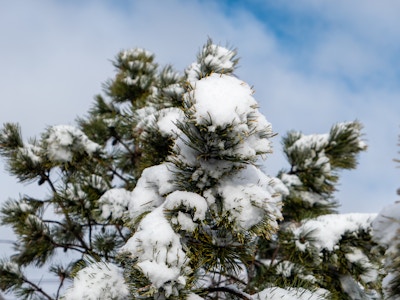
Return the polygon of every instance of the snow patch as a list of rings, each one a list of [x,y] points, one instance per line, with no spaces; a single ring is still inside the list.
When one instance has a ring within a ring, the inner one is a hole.
[[[48,132],[48,136],[45,141],[47,146],[47,150],[48,156],[51,161],[58,162],[71,162],[74,154],[74,152],[84,152],[89,155],[91,155],[95,152],[100,150],[102,148],[97,143],[93,142],[79,129],[72,126],[66,125],[57,125],[49,128]]]
[[[66,292],[64,298],[66,300],[70,300],[83,299],[88,300],[109,299],[122,300],[129,299],[129,292],[128,287],[123,277],[123,270],[117,266],[111,263],[100,262],[98,263],[94,263],[79,271],[74,279],[73,284]]]
[[[106,219],[111,218],[115,220],[116,219],[122,218],[127,211],[129,203],[132,201],[132,193],[122,188],[115,188],[109,190],[101,196],[98,202],[100,207],[101,213],[101,218]]]
[[[363,230],[367,232],[371,230],[372,222],[375,218],[377,214],[370,214],[352,213],[350,214],[333,214],[320,216],[316,218],[303,221],[301,225],[292,229],[295,236],[300,240],[300,237],[310,233],[313,239],[313,244],[320,252],[323,248],[329,251],[333,251],[344,234],[353,232],[356,234],[357,231]],[[303,249],[300,244],[296,244],[301,251]]]

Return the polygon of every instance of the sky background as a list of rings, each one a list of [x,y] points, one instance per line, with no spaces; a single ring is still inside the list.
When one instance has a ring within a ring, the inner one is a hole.
[[[358,120],[364,124],[364,137],[370,149],[360,155],[359,164],[356,170],[342,172],[337,199],[341,204],[340,212],[379,212],[381,208],[398,200],[396,189],[400,186],[399,171],[392,159],[400,157],[398,142],[400,125],[400,2],[395,0],[380,1],[370,0],[337,0],[333,1],[299,0],[230,1],[226,0],[100,1],[12,1],[0,0],[0,123],[17,122],[21,125],[24,138],[38,137],[47,126],[61,124],[74,125],[76,117],[85,115],[92,104],[94,96],[102,92],[102,83],[115,75],[111,62],[120,50],[139,47],[152,51],[160,65],[173,64],[176,70],[182,71],[194,61],[197,53],[209,37],[216,43],[236,48],[241,59],[236,74],[256,89],[255,97],[259,102],[261,111],[272,124],[274,131],[279,134],[274,140],[275,153],[264,162],[264,170],[271,175],[288,166],[281,152],[280,141],[287,131],[294,129],[307,134],[328,132],[331,126],[338,122]],[[0,203],[23,194],[35,196],[43,195],[47,192],[36,185],[21,185],[6,173],[3,160],[0,164]],[[0,240],[14,239],[4,227],[0,232]],[[0,242],[0,249],[8,249],[6,244]]]

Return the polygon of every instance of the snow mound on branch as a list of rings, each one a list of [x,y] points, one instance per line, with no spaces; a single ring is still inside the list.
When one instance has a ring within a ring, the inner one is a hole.
[[[282,195],[288,194],[288,190],[278,178],[273,179],[266,175],[254,166],[250,165],[233,175],[225,178],[218,184],[216,188],[205,193],[207,200],[211,206],[215,205],[215,196],[218,195],[223,199],[223,210],[230,216],[230,220],[235,223],[238,230],[248,230],[253,226],[262,222],[267,216],[269,225],[273,228],[277,229],[278,225],[276,221],[282,218],[281,211],[281,203]]]
[[[110,218],[115,219],[122,218],[125,213],[128,209],[129,204],[132,198],[131,192],[126,190],[122,188],[116,188],[109,190],[101,196],[99,200],[99,204],[101,212],[101,216],[104,220]]]
[[[340,239],[347,233],[353,233],[356,235],[358,231],[364,231],[369,232],[372,228],[372,223],[376,216],[376,214],[349,213],[351,214],[333,214],[320,216],[316,218],[303,221],[300,226],[292,228],[294,234],[298,239],[296,241],[296,245],[300,250],[304,250],[307,245],[300,242],[302,236],[306,236],[307,234],[311,234],[313,246],[314,246],[320,251],[324,249],[331,251],[335,250]]]
[[[131,219],[134,220],[139,216],[146,212],[148,212],[155,208],[160,206],[164,201],[164,196],[174,191],[175,190],[173,182],[174,174],[172,171],[175,167],[170,163],[164,163],[159,165],[153,166],[145,169],[139,179],[135,188],[131,194],[131,198],[136,200],[129,202],[128,208]]]
[[[235,52],[223,47],[213,44],[209,46],[209,47],[212,53],[212,54],[207,55],[204,59],[204,63],[208,65],[215,65],[222,69],[231,69],[234,67],[234,63],[232,61],[233,57],[237,54]]]
[[[128,252],[138,260],[138,266],[157,289],[163,287],[167,296],[172,294],[177,295],[177,288],[182,288],[186,283],[186,278],[182,276],[185,272],[187,260],[180,241],[180,237],[172,228],[170,222],[166,219],[163,206],[159,206],[142,219],[136,232],[121,249],[121,252]]]
[[[156,130],[161,133],[162,136],[167,138],[172,136],[176,137],[177,133],[180,132],[176,125],[176,122],[183,119],[183,112],[181,109],[173,107],[167,108],[162,109],[157,111],[154,107],[146,106],[146,107],[139,109],[135,112],[135,118],[138,123],[136,126],[135,131],[139,133],[140,138],[144,140],[148,138],[146,133]]]
[[[291,151],[292,148],[305,149],[313,148],[315,151],[319,151],[324,148],[329,144],[329,134],[317,134],[305,135],[301,134],[301,136],[291,147],[290,146],[288,151]]]
[[[328,145],[330,141],[329,138],[329,134],[318,134],[306,135],[300,134],[299,138],[289,147],[287,148],[287,152],[290,158],[295,152],[308,153],[308,157],[303,160],[302,163],[301,168],[317,168],[321,170],[323,175],[320,179],[321,183],[324,181],[324,177],[328,177],[331,171],[331,166],[329,158],[326,155],[324,150]],[[296,170],[297,166],[294,169]]]
[[[266,120],[264,116],[259,113],[257,101],[252,96],[254,92],[248,84],[233,76],[214,73],[193,83],[193,91],[187,95],[194,99],[193,107],[195,111],[196,120],[200,124],[208,124],[211,120],[214,126],[219,126],[223,127],[227,125],[239,126],[242,131],[249,130],[247,126],[249,119],[256,119],[255,124],[256,128],[269,128],[272,126]]]
[[[206,213],[208,207],[207,203],[205,199],[199,195],[195,193],[183,191],[175,191],[167,196],[164,206],[166,210],[172,210],[182,208],[187,211],[193,210],[193,218],[190,214],[179,211],[178,216],[171,219],[172,224],[180,225],[181,229],[193,232],[197,225],[193,221],[201,221],[205,219]]]
[[[269,138],[273,136],[272,126],[259,111],[256,100],[252,96],[253,92],[251,88],[244,82],[233,76],[214,73],[193,83],[192,90],[184,95],[185,107],[190,115],[188,122],[190,122],[202,132],[206,131],[204,134],[205,143],[200,147],[204,153],[192,151],[184,149],[189,147],[191,140],[196,134],[194,131],[190,136],[181,136],[176,145],[177,151],[186,156],[188,161],[195,159],[197,155],[206,155],[210,158],[223,159],[231,161],[239,159],[242,160],[256,160],[257,156],[272,152],[272,147]]]
[[[100,145],[92,141],[79,129],[75,127],[67,125],[57,125],[49,128],[48,133],[48,137],[44,140],[47,147],[48,158],[52,161],[57,162],[68,162],[72,161],[73,156],[74,152],[83,153],[83,152],[89,155],[91,155],[95,152],[101,149]]]
[[[209,71],[220,73],[231,73],[234,69],[235,63],[234,59],[237,53],[224,47],[213,44],[211,44],[203,48],[200,59],[196,62],[192,63],[186,70],[187,77],[189,82],[192,82],[197,80],[204,76],[202,69],[206,66]]]
[[[25,144],[24,146],[19,148],[19,154],[23,156],[21,157],[28,157],[31,161],[32,163],[36,164],[40,164],[41,162],[40,151],[41,153],[41,148],[35,145],[31,144]],[[23,159],[20,160],[23,161]]]
[[[123,270],[117,266],[111,263],[106,263],[101,262],[97,263],[94,263],[79,271],[74,279],[72,287],[68,289],[65,295],[65,300],[69,300],[84,299],[88,300],[109,299],[121,300],[128,299],[129,293],[128,287],[125,282],[123,276]]]

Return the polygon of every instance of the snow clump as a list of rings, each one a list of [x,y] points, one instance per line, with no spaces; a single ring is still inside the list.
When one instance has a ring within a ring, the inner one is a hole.
[[[114,219],[118,219],[123,217],[126,212],[127,212],[130,201],[132,201],[131,196],[131,192],[125,189],[121,188],[116,188],[109,190],[101,196],[99,200],[99,204],[101,212],[101,217],[106,220],[110,218]]]
[[[123,277],[123,270],[117,266],[111,263],[97,262],[99,263],[93,263],[79,271],[74,279],[73,284],[66,292],[63,300],[70,300],[83,299],[88,300],[109,299],[122,300],[129,299],[129,289]]]
[[[67,162],[71,162],[73,158],[75,152],[85,153],[91,155],[95,152],[101,149],[100,145],[92,141],[79,129],[75,127],[67,125],[58,125],[49,128],[48,133],[48,137],[44,140],[47,147],[48,158],[52,161],[64,163]]]
[[[312,242],[314,247],[319,251],[326,250],[331,251],[335,250],[340,239],[347,233],[354,233],[355,236],[360,231],[370,232],[372,228],[372,222],[375,218],[377,214],[371,214],[351,213],[349,214],[337,214],[323,215],[313,219],[307,219],[302,222],[300,226],[294,225],[292,230],[296,238],[296,245],[300,250],[304,250],[306,245],[300,242],[302,236],[311,235],[310,239],[305,243]]]

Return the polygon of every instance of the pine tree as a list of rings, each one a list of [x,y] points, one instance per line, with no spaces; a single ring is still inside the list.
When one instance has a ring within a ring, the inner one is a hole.
[[[116,186],[127,189],[134,187],[141,172],[145,167],[163,161],[169,148],[169,138],[157,136],[159,140],[151,139],[152,144],[137,138],[139,133],[131,130],[140,119],[134,113],[149,102],[153,101],[168,106],[180,97],[180,90],[174,87],[182,79],[169,67],[159,70],[154,60],[154,55],[142,49],[135,49],[119,53],[114,63],[117,73],[114,79],[107,82],[104,87],[107,100],[101,95],[97,96],[93,107],[87,117],[78,119],[78,127],[59,125],[47,128],[39,140],[33,139],[24,143],[19,125],[10,123],[5,124],[0,133],[0,153],[6,160],[8,171],[24,184],[36,182],[49,190],[49,196],[43,199],[36,199],[29,196],[8,200],[1,209],[1,223],[12,227],[17,238],[15,245],[15,253],[9,260],[3,259],[0,263],[0,289],[13,292],[22,299],[57,299],[65,281],[69,279],[90,261],[115,261],[117,249],[123,245],[131,234],[129,228],[124,224],[122,213],[103,218],[105,212],[99,210],[101,201],[107,201],[107,191]],[[31,281],[26,275],[25,269],[30,266],[37,267],[47,267],[60,281],[56,294],[52,295],[43,290],[38,282]],[[73,259],[62,265],[50,262],[52,257],[62,255],[66,252],[72,253]],[[113,199],[113,206],[117,206],[120,199]],[[125,208],[121,203],[121,213]]]
[[[380,254],[370,234],[372,216],[334,215],[336,205],[333,198],[339,170],[355,168],[357,154],[366,148],[361,139],[361,124],[357,122],[341,123],[333,126],[329,134],[308,136],[292,131],[283,140],[284,151],[291,166],[289,171],[282,170],[276,178],[264,174],[257,165],[272,152],[272,126],[259,111],[252,88],[234,75],[238,60],[236,50],[214,45],[210,39],[197,56],[197,60],[180,75],[170,66],[160,68],[154,61],[154,55],[142,48],[119,52],[114,62],[117,72],[115,78],[104,85],[105,96],[98,95],[88,115],[77,120],[78,126],[55,126],[47,128],[39,140],[24,142],[18,124],[5,124],[0,135],[0,154],[6,159],[9,172],[23,182],[36,182],[51,189],[47,199],[34,199],[28,196],[6,202],[1,209],[1,223],[12,227],[18,239],[13,257],[0,261],[0,289],[14,292],[21,299],[59,299],[65,281],[72,282],[63,299],[190,299],[357,299],[379,291],[378,271]],[[26,276],[24,271],[27,266],[45,267],[61,279],[57,293],[51,295]],[[330,245],[317,230],[323,226],[328,230],[333,218],[344,221],[343,230],[330,233],[333,240]],[[64,265],[54,264],[51,258],[64,252],[75,253],[75,257]]]
[[[295,285],[310,289],[320,288],[329,291],[329,299],[379,299],[382,250],[372,239],[372,222],[375,218],[375,214],[337,214],[336,208],[338,204],[333,197],[339,177],[337,172],[343,169],[353,169],[356,165],[356,155],[367,147],[361,139],[361,123],[355,122],[340,123],[333,126],[328,134],[318,134],[306,135],[293,131],[283,138],[283,148],[290,166],[290,170],[282,170],[278,176],[288,188],[289,194],[283,197],[283,212],[284,221],[280,223],[279,232],[272,241],[260,240],[259,261],[255,282],[256,286],[274,284],[281,286]]]

